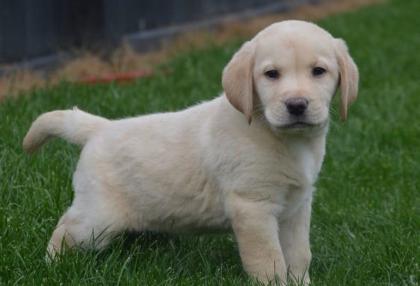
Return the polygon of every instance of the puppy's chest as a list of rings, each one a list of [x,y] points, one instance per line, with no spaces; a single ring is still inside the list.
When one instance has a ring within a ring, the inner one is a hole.
[[[291,215],[301,206],[303,202],[311,198],[314,189],[313,184],[315,183],[322,164],[322,157],[318,156],[323,154],[322,151],[318,153],[304,144],[295,143],[289,150],[289,158],[291,162],[288,174],[290,179],[280,192],[277,198],[277,202],[279,206],[279,217],[286,218]]]
[[[314,150],[314,148],[310,148],[307,144],[299,142],[293,142],[291,146],[289,146],[289,153],[290,159],[294,168],[294,175],[298,178],[296,178],[300,183],[299,185],[303,187],[306,186],[311,186],[315,183],[322,165],[323,150]]]

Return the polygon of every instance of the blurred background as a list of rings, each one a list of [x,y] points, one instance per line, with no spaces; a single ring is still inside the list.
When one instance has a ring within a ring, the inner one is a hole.
[[[88,1],[76,0],[17,0],[13,1],[4,0],[0,2],[0,60],[4,63],[26,60],[37,57],[44,57],[61,50],[65,50],[77,48],[90,49],[101,49],[114,47],[119,44],[124,37],[137,49],[147,50],[154,46],[158,40],[172,36],[177,33],[191,29],[198,25],[202,27],[211,27],[227,17],[248,18],[253,16],[287,10],[306,2],[316,3],[318,0],[217,0],[213,1],[203,0],[174,0],[170,1],[160,0],[147,1],[131,0],[92,0]],[[187,27],[188,23],[195,26]]]
[[[164,62],[182,49],[206,45],[207,43],[218,44],[234,39],[251,37],[258,31],[272,22],[290,18],[313,20],[375,2],[378,0],[216,0],[173,0],[169,1],[161,0],[146,1],[132,0],[92,0],[88,1],[76,0],[0,0],[0,100],[8,95],[15,95],[22,91],[59,82],[63,80],[92,83],[119,80],[129,80],[150,75],[157,64]]]

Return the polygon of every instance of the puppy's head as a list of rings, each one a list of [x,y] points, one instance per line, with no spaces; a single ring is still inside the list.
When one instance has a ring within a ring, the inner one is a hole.
[[[222,83],[229,102],[238,110],[244,114],[250,124],[253,114],[261,113],[272,129],[279,132],[284,132],[292,130],[305,130],[325,126],[328,121],[330,102],[339,85],[341,92],[341,102],[340,113],[343,120],[347,118],[347,110],[350,103],[356,99],[358,87],[358,70],[347,49],[346,45],[343,40],[334,38],[326,31],[314,24],[302,21],[283,21],[272,25],[263,30],[252,39],[244,44],[224,69]]]

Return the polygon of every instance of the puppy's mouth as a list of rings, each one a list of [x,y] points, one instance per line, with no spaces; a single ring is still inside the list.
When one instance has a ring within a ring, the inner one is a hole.
[[[303,133],[310,132],[312,135],[312,131],[324,129],[324,127],[328,125],[328,117],[324,118],[320,116],[293,116],[276,118],[272,118],[271,113],[266,113],[264,117],[265,121],[272,130],[276,133],[290,133],[288,132],[297,133]]]
[[[315,127],[320,125],[318,124],[311,123],[309,122],[301,121],[297,121],[295,122],[294,122],[278,126],[277,127],[277,128],[282,129],[305,129]]]

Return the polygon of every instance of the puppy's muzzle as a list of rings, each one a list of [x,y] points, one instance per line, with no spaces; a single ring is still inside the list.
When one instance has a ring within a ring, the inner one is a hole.
[[[292,97],[294,98],[290,98],[285,101],[285,104],[289,113],[292,115],[296,116],[300,116],[303,115],[306,110],[308,106],[308,101],[306,98],[300,97]]]

